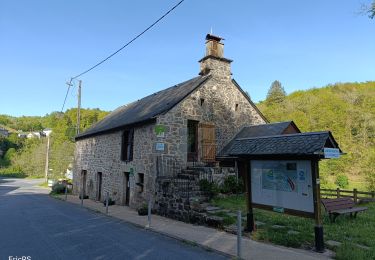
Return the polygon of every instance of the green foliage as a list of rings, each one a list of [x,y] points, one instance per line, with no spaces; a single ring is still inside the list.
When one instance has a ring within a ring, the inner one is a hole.
[[[21,168],[14,166],[10,166],[12,167],[4,168],[0,168],[0,176],[3,177],[19,178],[23,178],[27,176],[23,171]]]
[[[262,102],[257,106],[271,122],[276,122],[293,120],[302,132],[315,131],[330,130],[333,134],[340,147],[347,154],[338,159],[324,160],[320,162],[320,174],[323,185],[332,183],[333,184],[338,174],[342,173],[347,176],[352,184],[352,179],[364,181],[369,178],[368,189],[374,189],[375,177],[373,178],[375,167],[375,82],[368,82],[364,83],[339,83],[321,88],[294,92],[287,96],[281,105]]]
[[[277,104],[278,104],[282,103],[285,99],[286,93],[284,89],[279,81],[275,80],[272,84],[267,94],[266,101],[268,105]]]
[[[332,248],[337,254],[335,259],[362,259],[375,259],[375,223],[373,220],[375,212],[375,203],[370,203],[363,206],[368,207],[368,210],[359,214],[356,218],[350,218],[350,216],[342,216],[337,219],[335,223],[330,222],[327,214],[323,213],[323,221],[325,241],[332,240],[343,243],[341,246]],[[253,239],[291,247],[313,248],[314,244],[314,220],[301,217],[297,217],[258,209],[254,209],[254,216],[255,220],[265,223],[261,226],[258,226],[256,231],[251,234]],[[244,214],[246,211],[246,201],[245,196],[232,195],[225,198],[216,198],[211,200],[211,204],[235,213],[239,208]],[[272,225],[280,225],[286,228],[275,229]],[[289,230],[297,231],[299,233],[288,233]],[[370,249],[361,248],[360,246],[368,247]],[[219,216],[226,217],[223,214]]]
[[[51,192],[55,194],[61,194],[65,193],[65,185],[60,183],[56,183],[52,186],[52,190]]]
[[[211,198],[215,197],[220,192],[220,188],[218,184],[214,182],[211,182],[205,179],[203,179],[199,181],[200,190],[204,192]]]
[[[76,134],[76,129],[77,109],[69,109],[64,113],[58,112],[54,112],[43,117],[13,117],[5,115],[0,115],[0,124],[4,125],[5,127],[23,131],[39,131],[46,128],[52,128],[52,134],[50,137],[50,145],[49,168],[53,169],[49,174],[51,178],[58,179],[63,177],[66,170],[72,164],[74,155],[74,137]],[[38,139],[30,139],[18,138],[16,134],[12,134],[7,138],[0,138],[0,149],[5,152],[4,159],[0,157],[0,168],[2,171],[9,171],[13,172],[15,168],[22,170],[22,173],[30,177],[40,177],[44,176],[47,141],[46,138]],[[81,109],[81,131],[85,130],[98,121],[105,117],[109,113],[98,109]],[[4,170],[1,167],[9,167]]]
[[[344,174],[340,174],[336,176],[336,180],[335,183],[338,187],[342,188],[346,188],[349,184],[349,182],[348,177]]]
[[[224,180],[224,181],[220,188],[220,191],[225,194],[232,193],[243,193],[244,191],[244,186],[243,182],[241,178],[238,179],[238,183],[236,176],[230,175],[232,176],[227,176]]]

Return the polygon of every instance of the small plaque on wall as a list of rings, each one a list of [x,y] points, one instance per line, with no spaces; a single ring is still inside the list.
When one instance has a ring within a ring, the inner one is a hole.
[[[165,144],[163,143],[156,143],[156,151],[164,151],[165,149]]]

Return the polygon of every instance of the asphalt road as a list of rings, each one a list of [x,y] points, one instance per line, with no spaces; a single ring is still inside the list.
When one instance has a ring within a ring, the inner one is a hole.
[[[19,257],[28,256],[32,259],[81,259],[203,259],[225,259],[222,255],[215,254],[195,246],[186,244],[153,232],[145,230],[107,216],[87,210],[76,205],[50,198],[47,190],[36,186],[42,180],[10,179],[0,179],[0,259],[12,259],[8,256]]]

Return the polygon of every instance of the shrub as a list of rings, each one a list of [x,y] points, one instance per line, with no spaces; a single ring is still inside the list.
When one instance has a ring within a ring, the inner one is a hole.
[[[65,186],[64,184],[56,183],[52,186],[52,193],[57,194],[61,194],[65,193]]]
[[[115,205],[115,201],[110,198],[108,198],[108,206]],[[104,206],[106,206],[106,198],[103,202]]]
[[[231,193],[241,193],[244,191],[244,187],[243,182],[241,178],[238,179],[238,183],[236,176],[235,176],[232,175],[225,178],[223,183],[221,187],[221,192],[226,194]]]
[[[142,206],[137,209],[138,213],[138,215],[143,216],[148,215],[148,208],[147,204],[144,203]]]
[[[23,178],[27,176],[20,167],[10,167],[8,168],[1,168],[0,171],[0,176],[5,177],[19,178]]]
[[[199,181],[200,190],[206,193],[209,197],[211,199],[217,195],[220,191],[220,189],[216,182],[211,182],[205,179]]]
[[[335,184],[341,188],[344,188],[348,186],[349,185],[349,181],[347,176],[343,174],[339,174],[336,178]]]

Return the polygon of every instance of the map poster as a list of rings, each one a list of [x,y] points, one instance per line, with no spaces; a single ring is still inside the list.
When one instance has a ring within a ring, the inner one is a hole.
[[[268,206],[272,209],[277,209],[278,212],[287,212],[284,210],[292,210],[301,212],[314,213],[313,190],[313,185],[311,171],[311,161],[307,160],[251,160],[251,195],[253,205],[261,205]]]
[[[263,164],[262,171],[262,188],[264,189],[281,191],[290,192],[298,192],[297,173],[296,163],[289,163],[273,162]]]

